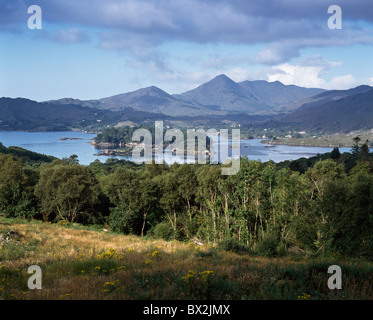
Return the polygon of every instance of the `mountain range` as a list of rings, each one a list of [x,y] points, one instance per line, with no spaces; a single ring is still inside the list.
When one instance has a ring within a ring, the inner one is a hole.
[[[180,100],[204,106],[213,106],[218,109],[230,112],[253,114],[275,114],[281,111],[289,111],[293,109],[293,105],[295,101],[300,101],[325,91],[322,89],[309,89],[293,85],[285,85],[278,81],[272,82],[268,82],[263,80],[253,81],[245,81],[237,83],[224,75],[219,75],[210,81],[192,90],[179,95],[173,95]]]
[[[72,103],[102,109],[118,110],[129,107],[137,111],[160,113],[172,117],[183,116],[191,117],[205,115],[223,116],[229,114],[235,113],[253,115],[272,115],[281,112],[285,112],[294,109],[294,101],[300,101],[325,91],[322,89],[309,89],[292,85],[285,85],[279,82],[255,81],[245,81],[237,83],[232,80],[227,76],[222,74],[190,91],[180,94],[171,95],[164,91],[154,86],[144,88],[134,91],[96,100],[88,100],[84,101],[73,99],[62,99],[47,102],[55,104],[70,104]]]
[[[0,98],[0,130],[39,130],[94,129],[113,125],[129,120],[138,123],[159,120],[182,121],[189,123],[197,121],[207,124],[215,121],[222,123],[229,121],[259,128],[278,128],[288,130],[303,130],[326,133],[347,132],[354,130],[373,128],[373,87],[363,85],[347,90],[327,90],[316,88],[306,88],[293,85],[285,85],[280,82],[252,81],[235,82],[225,75],[220,75],[188,92],[172,95],[159,88],[153,86],[96,100],[82,100],[70,98],[40,102],[22,98]]]

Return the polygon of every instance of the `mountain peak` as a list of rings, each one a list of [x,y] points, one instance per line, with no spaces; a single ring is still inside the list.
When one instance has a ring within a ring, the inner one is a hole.
[[[134,91],[135,92],[139,92],[154,93],[163,95],[168,96],[169,96],[169,94],[163,90],[158,87],[154,86],[150,86],[145,88],[144,88]]]
[[[208,82],[214,82],[218,81],[231,82],[235,83],[234,81],[224,74],[220,74]]]

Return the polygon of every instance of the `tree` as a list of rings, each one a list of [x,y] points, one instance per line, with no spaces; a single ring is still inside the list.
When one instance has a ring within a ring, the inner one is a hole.
[[[22,163],[17,157],[10,155],[4,155],[0,154],[0,210],[3,210],[9,216],[19,216],[26,217],[31,215],[35,215],[35,207],[34,209],[35,202],[32,193],[32,189],[37,179],[35,171],[25,168]]]
[[[82,219],[84,215],[92,213],[92,208],[98,200],[99,190],[98,183],[90,170],[86,167],[73,163],[68,163],[58,160],[43,166],[40,171],[40,177],[39,181],[35,187],[35,193],[39,201],[42,213],[45,220],[55,217],[71,222]]]
[[[266,226],[266,215],[267,201],[265,198],[267,188],[262,176],[263,164],[259,161],[250,161],[246,158],[241,158],[240,169],[239,173],[227,179],[233,179],[230,183],[234,185],[230,196],[234,219],[234,223],[232,223],[232,230],[234,230],[234,234],[238,236],[239,242],[250,246],[254,246],[258,239],[263,236]]]
[[[198,183],[196,173],[196,165],[188,164],[177,166],[172,166],[170,170],[174,170],[175,178],[178,183],[178,192],[182,204],[180,216],[179,220],[182,226],[187,237],[191,237],[193,232],[197,231],[197,222],[195,218],[197,214],[196,201],[196,195],[198,187]]]
[[[328,213],[327,236],[327,246],[330,251],[339,253],[350,256],[365,256],[369,258],[373,258],[373,177],[365,172],[360,172],[353,176],[349,177],[349,181],[343,184],[333,183],[326,188],[325,198],[323,202],[325,209]]]
[[[221,178],[221,169],[216,166],[203,165],[199,167],[196,173],[199,186],[197,194],[197,200],[200,205],[201,214],[203,215],[202,220],[203,227],[202,225],[201,231],[207,239],[207,241],[214,241],[218,240],[218,233],[220,230],[218,226],[220,218],[219,209],[219,191],[218,193],[219,184],[218,183]]]
[[[351,153],[356,156],[359,154],[360,150],[360,148],[359,144],[361,140],[362,139],[358,136],[352,139],[354,143],[351,149]]]
[[[329,209],[323,200],[327,200],[328,196],[325,194],[326,188],[330,182],[336,182],[342,184],[346,176],[345,170],[344,166],[331,159],[327,159],[325,160],[320,160],[315,164],[313,168],[309,168],[303,177],[304,185],[298,192],[299,197],[304,194],[301,198],[303,203],[300,207],[303,207],[303,214],[297,215],[292,224],[294,228],[297,245],[303,245],[306,249],[317,250],[321,250],[324,246],[326,237],[325,234],[325,226],[328,222]]]
[[[135,169],[120,167],[114,173],[107,176],[102,179],[103,190],[110,200],[113,206],[109,218],[109,223],[112,229],[119,232],[135,234],[144,236],[147,230],[154,226],[157,222],[159,209],[158,201],[159,193],[157,183],[152,179],[151,174],[148,170]]]
[[[330,155],[330,158],[334,160],[336,160],[340,158],[341,154],[338,147],[334,147]]]
[[[367,139],[366,141],[360,148],[360,150],[358,156],[358,161],[365,162],[370,162],[372,165],[373,160],[371,155],[369,152],[369,142]]]
[[[313,168],[309,168],[306,174],[307,177],[311,183],[311,187],[313,188],[313,196],[317,196],[322,197],[323,193],[323,188],[325,181],[329,180],[340,179],[344,178],[346,175],[344,166],[335,162],[335,161],[331,159],[322,160],[317,162]]]
[[[155,181],[151,178],[149,173],[145,171],[140,175],[139,191],[138,189],[139,195],[138,209],[142,219],[141,236],[143,236],[146,229],[147,219],[149,220],[152,227],[156,222],[158,210],[158,198],[159,192],[158,187]]]
[[[162,174],[155,177],[154,180],[157,184],[159,191],[159,202],[160,208],[164,213],[167,219],[167,221],[172,226],[175,235],[177,234],[178,220],[178,214],[181,210],[182,202],[179,192],[178,187],[178,183],[174,172],[168,172]]]
[[[139,179],[137,170],[120,167],[113,173],[104,177],[101,181],[103,192],[106,194],[113,206],[110,210],[109,222],[110,226],[114,231],[121,232],[128,234],[128,233],[139,234],[141,227],[141,222],[138,216]]]

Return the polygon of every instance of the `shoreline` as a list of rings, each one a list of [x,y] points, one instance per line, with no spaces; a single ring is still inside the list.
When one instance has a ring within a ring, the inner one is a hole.
[[[270,140],[262,140],[261,143],[263,144],[267,144],[271,146],[282,145],[286,146],[303,147],[313,147],[318,148],[316,147],[323,148],[336,148],[334,147],[343,148],[351,148],[352,146],[353,145],[335,144],[321,144],[319,145],[307,143],[302,143],[296,142],[292,143],[287,141],[286,142],[282,142]]]

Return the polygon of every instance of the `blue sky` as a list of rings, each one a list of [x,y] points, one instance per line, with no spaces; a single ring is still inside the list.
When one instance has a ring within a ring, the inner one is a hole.
[[[288,0],[281,1],[211,0],[0,0],[0,96],[13,97],[22,97],[40,101],[70,97],[81,99],[97,99],[153,85],[157,86],[171,94],[185,92],[223,73],[235,81],[254,80],[280,81],[286,84],[333,89],[345,89],[364,84],[373,85],[373,0],[339,1],[317,0],[310,1]],[[29,5],[39,5],[42,10],[42,29],[29,30],[27,23],[30,16],[27,12]],[[329,30],[327,23],[330,16],[327,12],[329,5],[339,5],[342,10],[342,29]]]

